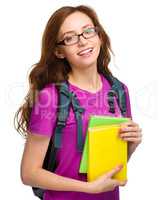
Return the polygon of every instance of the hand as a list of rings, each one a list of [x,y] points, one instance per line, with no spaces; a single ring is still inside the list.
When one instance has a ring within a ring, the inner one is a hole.
[[[135,150],[137,146],[141,143],[142,139],[142,130],[137,123],[136,123],[131,120],[129,122],[123,123],[121,125],[120,131],[119,135],[120,133],[120,138],[125,141],[129,142],[128,144],[129,158],[131,155]]]
[[[115,187],[119,186],[123,186],[125,185],[127,181],[119,181],[115,179],[112,179],[112,176],[117,173],[122,169],[123,165],[120,165],[116,167],[110,171],[111,172],[106,173],[95,180],[91,182],[86,183],[88,184],[88,193],[99,193],[109,191],[111,191],[115,189]]]

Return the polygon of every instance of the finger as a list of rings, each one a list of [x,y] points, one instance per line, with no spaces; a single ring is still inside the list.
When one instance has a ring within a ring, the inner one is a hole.
[[[124,133],[120,133],[120,137],[123,138],[130,137],[139,138],[137,137],[142,137],[142,134],[139,132],[128,132]]]
[[[140,138],[133,138],[129,137],[131,138],[123,138],[124,141],[132,142],[139,143],[143,140]]]
[[[126,132],[128,133],[124,133],[120,134],[121,139],[122,138],[131,137],[137,137],[139,135],[135,132]]]
[[[121,165],[119,165],[113,169],[109,172],[107,173],[107,177],[111,177],[121,170],[123,167],[122,163]]]
[[[127,182],[127,180],[123,181],[119,181],[119,185],[117,186],[125,186]]]
[[[132,127],[122,127],[120,130],[120,132],[142,132],[142,129],[140,127],[134,126],[130,126]]]
[[[118,186],[125,186],[127,182],[127,180],[121,181],[120,181],[116,179],[111,179],[114,181],[113,184],[115,187]]]

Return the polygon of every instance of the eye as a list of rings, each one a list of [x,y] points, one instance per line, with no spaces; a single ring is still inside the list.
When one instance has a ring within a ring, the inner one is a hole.
[[[87,34],[89,34],[95,32],[95,28],[94,27],[90,27],[86,29],[83,31]]]
[[[67,36],[64,40],[67,42],[69,42],[73,40],[74,36],[73,35],[71,36]]]

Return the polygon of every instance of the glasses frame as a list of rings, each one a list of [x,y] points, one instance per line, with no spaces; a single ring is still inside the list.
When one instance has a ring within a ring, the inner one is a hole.
[[[65,38],[61,41],[57,42],[56,45],[62,45],[67,46],[71,46],[78,43],[80,40],[80,36],[83,36],[83,38],[88,39],[93,37],[97,35],[98,33],[98,27],[94,26],[95,27],[91,27],[89,28],[94,28],[95,30],[95,32],[96,34],[90,37],[86,38],[84,35],[85,31],[84,31],[80,34],[76,34],[74,35],[78,37],[78,38],[77,42],[73,43],[74,44],[69,45],[65,43]]]

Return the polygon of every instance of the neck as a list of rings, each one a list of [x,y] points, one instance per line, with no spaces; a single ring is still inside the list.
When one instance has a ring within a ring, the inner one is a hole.
[[[73,84],[83,89],[86,89],[90,91],[94,91],[94,92],[98,90],[102,87],[102,84],[99,73],[97,71],[97,66],[93,67],[84,69],[80,69],[76,68],[72,69],[72,72],[69,73],[69,77],[68,81],[72,84]]]

